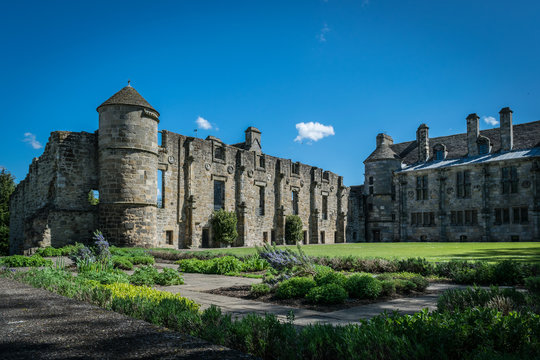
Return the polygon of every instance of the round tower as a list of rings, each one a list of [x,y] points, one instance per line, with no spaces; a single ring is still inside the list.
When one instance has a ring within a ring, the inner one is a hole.
[[[131,246],[154,246],[157,238],[157,195],[158,133],[159,113],[129,84],[115,94],[97,108],[99,115],[98,146],[99,180],[99,228],[112,244]]]

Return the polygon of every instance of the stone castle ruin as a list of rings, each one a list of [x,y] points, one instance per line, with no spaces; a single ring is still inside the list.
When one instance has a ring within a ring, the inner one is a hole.
[[[99,129],[94,133],[57,131],[52,133],[42,155],[31,163],[27,177],[17,186],[11,200],[10,250],[13,254],[37,247],[60,246],[90,239],[94,229],[100,229],[114,245],[132,246],[186,248],[220,246],[213,238],[210,222],[213,211],[219,209],[236,212],[238,222],[238,237],[235,246],[247,246],[269,242],[284,243],[286,214],[298,214],[302,219],[305,243],[324,243],[345,242],[347,220],[348,188],[344,186],[342,177],[319,168],[264,154],[261,145],[261,131],[251,126],[245,132],[245,142],[228,146],[212,135],[203,140],[166,131],[158,131],[159,113],[129,84],[98,107]],[[99,193],[99,204],[94,205],[88,198],[94,192]]]
[[[229,145],[210,135],[205,140],[158,129],[159,113],[129,84],[98,107],[99,129],[94,133],[57,131],[52,133],[43,154],[31,163],[27,177],[17,186],[10,203],[10,253],[18,253],[49,245],[57,247],[90,239],[95,229],[100,229],[114,245],[183,248],[218,247],[209,224],[213,213],[217,208],[235,212],[238,220],[238,237],[234,246],[251,246],[268,242],[285,243],[285,216],[292,214],[300,216],[303,224],[303,243],[315,244],[371,241],[540,241],[540,121],[513,125],[512,110],[504,107],[500,112],[500,128],[479,131],[479,116],[471,113],[466,119],[467,133],[430,138],[427,125],[423,124],[416,130],[416,140],[395,144],[388,134],[377,134],[375,150],[365,159],[365,185],[346,187],[341,176],[319,168],[262,153],[261,132],[253,126],[245,130],[245,142]],[[88,199],[94,192],[99,193],[99,204]]]

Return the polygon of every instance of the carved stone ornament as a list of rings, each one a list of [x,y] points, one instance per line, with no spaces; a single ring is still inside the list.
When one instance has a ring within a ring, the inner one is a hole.
[[[453,193],[454,191],[455,190],[451,187],[449,187],[450,188],[447,188],[446,192],[448,193],[446,194],[450,194],[449,195]]]
[[[531,186],[531,182],[528,180],[524,180],[522,183],[522,187],[525,188],[529,188]]]
[[[317,187],[319,189],[321,189],[322,185],[321,187],[321,184],[318,184]]]
[[[227,171],[229,174],[233,174],[234,170],[234,167],[230,165],[227,167]]]
[[[288,177],[286,180],[286,184],[289,185],[290,183],[290,181]]]
[[[333,187],[335,186],[331,186],[330,189],[331,192],[333,192],[335,188]]]
[[[267,180],[270,181],[271,181],[272,177],[272,175],[270,174],[267,175]]]
[[[171,164],[173,164],[175,160],[174,156],[169,156],[168,158],[168,162]]]
[[[248,175],[248,177],[252,178],[254,174],[254,171],[253,170],[249,170],[247,173]]]
[[[208,163],[205,164],[205,168],[208,172],[211,168],[211,165]]]
[[[300,185],[302,188],[305,184],[303,180],[300,181]]]
[[[413,199],[414,197],[414,191],[409,191],[407,194],[409,199]]]
[[[473,188],[474,191],[480,191],[481,187],[480,185],[475,185]]]

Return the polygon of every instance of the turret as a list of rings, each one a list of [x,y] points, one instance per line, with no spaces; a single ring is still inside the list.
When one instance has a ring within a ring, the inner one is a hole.
[[[157,226],[156,214],[157,210],[157,171],[158,157],[157,128],[160,114],[129,84],[115,94],[97,108],[99,115],[98,148],[99,158],[99,189],[100,193],[99,216],[99,228],[110,241],[119,245],[142,246],[152,246],[156,244]]]
[[[254,151],[260,154],[262,150],[261,141],[261,131],[256,128],[251,126],[246,129],[245,134],[245,149],[250,151]]]

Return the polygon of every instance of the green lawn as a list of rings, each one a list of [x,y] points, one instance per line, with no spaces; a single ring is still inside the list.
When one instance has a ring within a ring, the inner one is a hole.
[[[306,245],[302,247],[308,255],[319,256],[345,256],[350,255],[364,257],[398,258],[419,257],[425,258],[430,261],[445,261],[453,259],[497,261],[508,259],[530,262],[540,262],[540,242],[522,242],[518,243],[506,242],[480,243],[361,243],[314,245]],[[207,251],[232,253],[242,255],[255,253],[255,248],[224,248],[222,249],[212,249]]]

